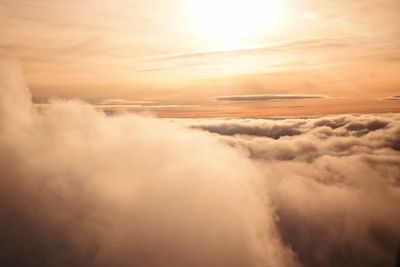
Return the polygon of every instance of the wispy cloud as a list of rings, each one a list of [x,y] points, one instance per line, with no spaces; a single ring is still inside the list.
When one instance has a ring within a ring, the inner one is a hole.
[[[150,104],[154,104],[155,102],[156,101],[140,100],[135,100],[117,99],[103,99],[102,101],[97,104],[102,105],[139,105]]]
[[[343,39],[323,38],[310,38],[308,39],[298,39],[281,41],[272,43],[254,46],[235,49],[205,50],[207,51],[195,51],[178,53],[151,57],[138,59],[137,57],[133,60],[147,60],[152,61],[178,59],[197,58],[215,56],[237,55],[241,55],[258,54],[262,52],[274,52],[283,51],[281,52],[297,50],[298,51],[303,51],[313,49],[343,48],[345,48],[355,44]],[[126,59],[127,62],[133,59]]]

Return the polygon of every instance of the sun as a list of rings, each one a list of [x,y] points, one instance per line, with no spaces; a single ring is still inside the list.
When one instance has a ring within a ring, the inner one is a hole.
[[[227,44],[232,43],[239,43],[245,39],[255,37],[272,31],[274,26],[282,19],[283,11],[282,2],[278,0],[190,0],[190,11],[192,26],[197,34],[212,41],[216,41]]]

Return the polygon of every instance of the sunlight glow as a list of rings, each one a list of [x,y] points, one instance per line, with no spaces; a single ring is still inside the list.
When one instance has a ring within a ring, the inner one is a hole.
[[[191,0],[191,13],[194,30],[197,34],[214,41],[218,41],[222,43],[239,43],[244,39],[258,36],[274,30],[274,26],[283,18],[283,9],[282,2],[278,0]]]

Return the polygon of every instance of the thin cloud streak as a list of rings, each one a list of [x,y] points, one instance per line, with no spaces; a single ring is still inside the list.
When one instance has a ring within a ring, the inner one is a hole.
[[[136,104],[140,105],[151,104],[157,103],[155,101],[143,100],[136,100],[118,99],[104,99],[98,103],[96,104],[99,105],[132,105]]]
[[[383,100],[389,101],[393,101],[400,100],[400,96],[391,96],[383,99]]]
[[[296,50],[303,51],[311,49],[345,48],[351,46],[352,44],[345,42],[346,39],[320,38],[311,38],[309,39],[298,39],[275,42],[263,45],[259,45],[252,47],[233,49],[198,51],[187,52],[163,55],[151,57],[127,59],[122,59],[122,61],[138,60],[141,61],[155,61],[179,59],[185,59],[217,56],[228,56],[258,54],[268,52],[277,52],[279,51],[284,52]]]
[[[300,95],[280,94],[262,94],[258,95],[239,95],[225,96],[221,96],[215,97],[215,100],[220,101],[241,102],[265,101],[278,100],[292,100],[313,99],[318,99],[327,98],[326,96],[318,95]]]

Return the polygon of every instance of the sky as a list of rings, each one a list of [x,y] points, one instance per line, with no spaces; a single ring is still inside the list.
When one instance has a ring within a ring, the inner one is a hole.
[[[29,87],[37,104],[47,103],[49,98],[81,99],[108,110],[124,108],[136,111],[146,110],[163,117],[256,117],[286,115],[319,115],[329,113],[376,113],[399,112],[400,78],[400,16],[400,4],[398,0],[334,1],[303,0],[237,1],[186,0],[84,1],[38,0],[32,1],[0,0],[0,55],[18,60],[22,66]]]

